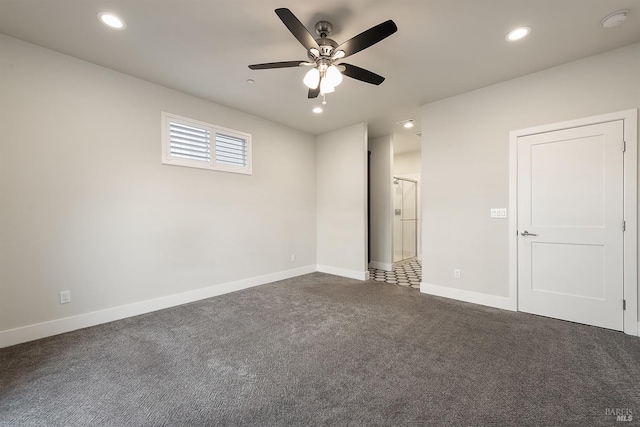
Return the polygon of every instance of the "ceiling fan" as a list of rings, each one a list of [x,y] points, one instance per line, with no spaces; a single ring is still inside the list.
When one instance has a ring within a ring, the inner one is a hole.
[[[332,24],[326,21],[320,21],[315,26],[315,30],[319,37],[316,39],[295,16],[288,8],[279,8],[274,11],[289,30],[307,50],[308,60],[276,62],[249,65],[250,69],[255,70],[294,67],[302,66],[311,67],[302,80],[309,89],[307,98],[315,98],[320,94],[324,95],[334,91],[336,86],[342,81],[342,75],[347,76],[370,84],[379,85],[384,81],[384,77],[365,69],[349,64],[340,62],[345,58],[369,47],[388,37],[397,31],[397,26],[392,20],[388,20],[365,31],[339,45],[333,40],[328,37],[333,29]]]

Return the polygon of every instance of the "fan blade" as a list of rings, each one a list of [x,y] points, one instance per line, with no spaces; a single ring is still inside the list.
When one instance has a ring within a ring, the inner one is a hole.
[[[296,67],[304,65],[307,61],[302,60],[300,61],[294,61],[276,62],[257,64],[249,65],[249,68],[253,70],[270,69],[279,68]]]
[[[295,16],[288,8],[279,8],[274,11],[289,30],[308,51],[313,48],[319,51],[319,47],[315,39],[312,35],[306,28]]]
[[[362,81],[368,83],[376,85],[380,85],[385,79],[385,78],[377,74],[370,71],[350,64],[343,63],[339,65],[345,67],[343,75]]]
[[[320,86],[318,83],[318,87],[316,89],[312,89],[310,88],[308,92],[308,98],[310,99],[318,97],[318,96],[320,92]]]
[[[397,26],[392,20],[388,20],[361,33],[337,47],[334,51],[344,51],[345,55],[343,57],[349,56],[369,47],[377,43],[391,35],[397,31]]]

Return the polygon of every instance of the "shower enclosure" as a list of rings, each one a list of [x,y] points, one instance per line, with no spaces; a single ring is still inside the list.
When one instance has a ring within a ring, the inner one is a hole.
[[[394,177],[394,203],[393,263],[416,257],[417,253],[417,182],[412,180]]]

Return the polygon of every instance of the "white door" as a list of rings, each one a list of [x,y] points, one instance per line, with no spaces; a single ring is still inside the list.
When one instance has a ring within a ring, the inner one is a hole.
[[[617,330],[623,329],[623,120],[527,136],[518,139],[518,309],[525,312]]]

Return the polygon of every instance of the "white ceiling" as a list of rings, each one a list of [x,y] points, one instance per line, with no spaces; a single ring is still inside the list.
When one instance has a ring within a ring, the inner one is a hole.
[[[0,0],[0,32],[36,44],[313,134],[319,134],[363,121],[369,122],[369,136],[402,135],[397,140],[418,143],[420,105],[640,41],[640,0],[348,0],[299,1],[279,0]],[[306,67],[253,71],[248,69],[247,64],[306,59],[306,52],[273,12],[278,7],[288,7],[311,32],[318,20],[328,20],[335,26],[331,38],[340,43],[387,19],[394,19],[399,32],[350,58],[348,62],[383,75],[387,79],[380,87],[347,78],[327,99],[325,110],[320,116],[310,112],[321,100],[308,100],[302,80]],[[125,31],[110,30],[98,21],[96,15],[102,11],[116,12],[127,22]],[[629,9],[628,21],[618,27],[605,29],[599,24],[605,15],[621,9]],[[523,25],[534,28],[531,36],[517,43],[507,43],[504,38],[509,29]],[[408,118],[417,119],[417,126],[407,132],[395,123]],[[246,84],[247,79],[255,79],[255,85]]]

